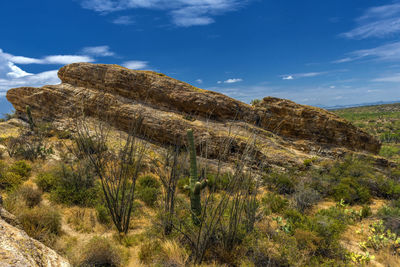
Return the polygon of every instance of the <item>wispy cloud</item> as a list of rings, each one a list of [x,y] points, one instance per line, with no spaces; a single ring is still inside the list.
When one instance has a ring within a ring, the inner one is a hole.
[[[229,84],[241,82],[244,80],[240,78],[231,78],[226,80],[222,83]]]
[[[105,45],[104,46],[100,46],[86,47],[82,49],[82,53],[85,55],[95,56],[104,57],[115,56],[115,53],[111,51],[109,46]]]
[[[363,39],[371,37],[376,37],[381,38],[395,34],[400,32],[400,3],[397,2],[392,4],[373,7],[366,10],[362,16],[357,19],[357,27],[350,31],[341,35],[347,38]]]
[[[357,50],[350,53],[345,58],[334,61],[332,62],[335,63],[342,63],[349,62],[361,59],[365,59],[368,58],[383,61],[395,61],[400,60],[400,42],[395,42],[369,49]]]
[[[131,25],[135,23],[132,17],[130,16],[120,16],[118,17],[112,21],[114,24],[121,25]]]
[[[174,24],[178,26],[187,27],[197,25],[206,25],[214,22],[214,17],[237,9],[245,4],[248,0],[81,0],[82,7],[88,9],[104,14],[119,11],[131,9],[136,9],[140,8],[158,10],[165,10],[171,17]],[[119,21],[126,22],[126,18]],[[124,23],[116,23],[119,24],[126,24]]]
[[[92,57],[84,55],[52,55],[41,58],[40,59],[21,56],[15,56],[11,54],[3,52],[2,48],[1,50],[0,48],[0,56],[9,61],[10,62],[17,64],[63,64],[61,65],[68,64],[78,62],[93,62],[95,61]]]
[[[202,79],[198,79],[195,81],[199,84],[202,84],[203,82],[203,80]]]
[[[148,62],[146,61],[127,61],[123,63],[122,62],[122,66],[126,67],[127,68],[136,70],[143,69],[149,68],[148,67]]]
[[[395,73],[395,74],[388,76],[377,78],[373,79],[372,82],[386,82],[399,83],[400,81],[400,73]]]
[[[303,78],[314,77],[322,75],[329,73],[330,72],[308,72],[310,73],[305,73],[289,74],[281,75],[282,80],[292,80],[300,78]]]

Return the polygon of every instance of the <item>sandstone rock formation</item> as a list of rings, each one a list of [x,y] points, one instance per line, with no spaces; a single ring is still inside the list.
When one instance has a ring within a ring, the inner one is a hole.
[[[221,145],[226,140],[228,135],[233,136],[230,149],[232,153],[241,152],[248,143],[249,136],[256,135],[258,141],[254,144],[258,158],[273,164],[298,163],[300,158],[307,158],[310,152],[318,154],[328,154],[333,151],[345,149],[378,153],[381,144],[373,137],[333,114],[321,109],[297,104],[291,101],[274,98],[264,98],[262,102],[255,106],[251,106],[222,94],[197,88],[159,73],[148,71],[136,71],[113,65],[82,63],[76,63],[61,68],[58,74],[62,82],[58,85],[49,85],[41,88],[25,87],[12,89],[7,92],[7,98],[22,117],[28,104],[34,117],[43,119],[60,120],[81,112],[99,119],[111,122],[120,130],[128,130],[138,114],[144,118],[142,135],[152,142],[164,145],[184,142],[186,129],[193,128],[200,147],[201,142],[207,142],[208,157],[215,157],[219,152]]]
[[[55,267],[53,266],[62,267],[69,267],[70,265],[66,260],[55,252],[38,241],[31,238],[22,230],[8,223],[17,222],[13,216],[0,207],[0,267]]]

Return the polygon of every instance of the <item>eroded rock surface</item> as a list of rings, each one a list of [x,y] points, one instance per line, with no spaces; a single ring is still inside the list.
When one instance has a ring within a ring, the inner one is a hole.
[[[51,249],[47,247],[40,242],[31,238],[22,230],[6,222],[4,218],[9,220],[11,215],[0,207],[1,217],[0,215],[0,267],[56,267],[69,267],[70,265],[66,260]],[[5,218],[1,216],[6,216]]]
[[[193,128],[199,147],[203,141],[208,143],[207,154],[211,157],[217,155],[228,135],[233,136],[230,152],[239,153],[248,145],[249,136],[256,135],[258,140],[254,145],[258,158],[273,164],[298,163],[303,159],[309,157],[309,153],[328,155],[344,149],[377,153],[381,147],[379,141],[336,115],[322,109],[297,104],[291,101],[268,97],[254,107],[219,93],[200,89],[156,72],[130,70],[119,66],[87,63],[76,63],[60,68],[59,75],[62,83],[58,85],[50,85],[39,88],[25,87],[12,89],[7,92],[7,98],[20,115],[24,115],[27,104],[31,107],[32,113],[35,118],[58,120],[70,117],[74,114],[81,112],[101,120],[107,120],[122,130],[128,130],[139,113],[144,118],[142,133],[148,140],[164,145],[184,142],[187,128]]]

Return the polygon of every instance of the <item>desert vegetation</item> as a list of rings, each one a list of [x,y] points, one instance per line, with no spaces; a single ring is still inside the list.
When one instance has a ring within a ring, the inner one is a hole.
[[[140,137],[141,117],[137,117],[128,133],[120,132],[108,125],[81,118],[69,129],[59,130],[52,124],[34,120],[27,109],[27,123],[21,125],[18,132],[2,137],[2,158],[0,162],[0,189],[4,199],[4,207],[15,215],[27,234],[49,246],[65,257],[75,266],[355,266],[382,264],[393,267],[399,264],[398,251],[400,240],[400,168],[395,164],[382,166],[375,157],[360,153],[349,153],[335,159],[320,158],[316,155],[307,159],[301,164],[278,168],[257,160],[255,147],[259,146],[258,136],[247,136],[240,153],[232,154],[235,132],[221,140],[218,154],[208,159],[208,144],[196,136],[193,130],[187,129],[186,141],[160,148]],[[380,154],[390,160],[397,160],[397,154],[387,154],[387,147],[395,148],[397,144],[394,139],[385,139],[385,132],[375,128],[375,124],[398,119],[384,112],[380,115],[359,113],[356,109],[336,112],[381,138],[384,144]],[[393,132],[399,129],[393,122]]]

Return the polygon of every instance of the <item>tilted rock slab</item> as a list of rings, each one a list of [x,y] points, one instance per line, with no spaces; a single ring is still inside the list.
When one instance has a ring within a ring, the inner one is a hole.
[[[115,65],[76,63],[62,67],[58,74],[62,82],[58,85],[50,85],[39,88],[25,87],[11,89],[7,93],[7,98],[20,115],[24,115],[27,105],[31,106],[33,117],[44,119],[60,119],[71,117],[75,114],[81,112],[99,119],[111,122],[120,130],[129,130],[139,113],[144,119],[142,133],[148,140],[165,145],[185,142],[186,129],[193,128],[199,148],[202,142],[207,142],[208,147],[207,152],[209,157],[215,157],[229,134],[233,131],[234,135],[230,151],[240,153],[245,148],[251,135],[256,134],[258,142],[255,146],[258,158],[272,160],[294,162],[306,147],[312,147],[315,151],[345,148],[350,150],[377,153],[380,148],[380,142],[373,137],[332,113],[321,109],[297,104],[288,100],[267,97],[254,107],[219,93],[200,89],[156,72],[132,70]],[[300,150],[297,144],[299,141],[305,143]]]
[[[71,266],[67,261],[53,250],[47,247],[40,242],[29,237],[24,231],[9,224],[7,222],[0,218],[0,267],[11,267],[9,266],[18,267],[67,267]]]

